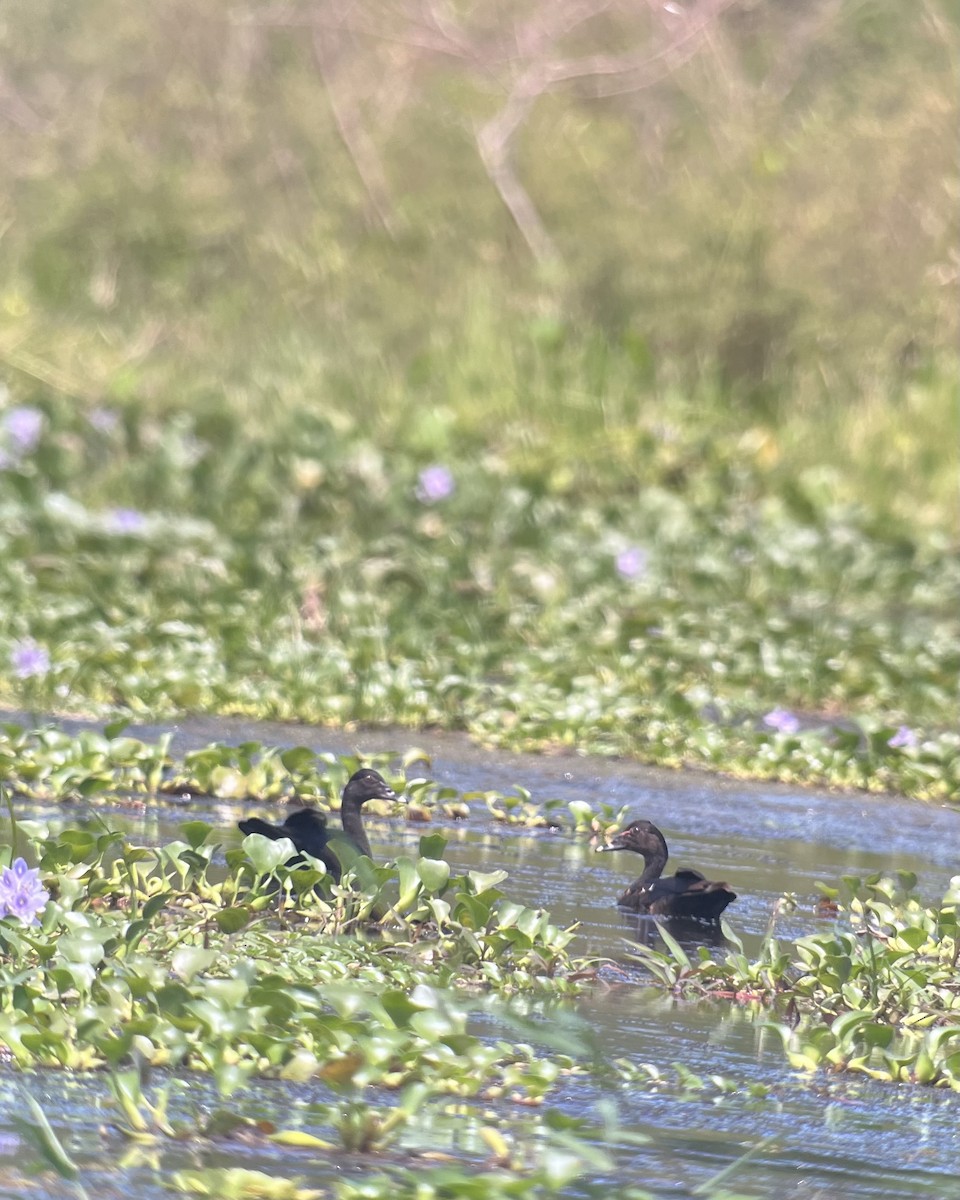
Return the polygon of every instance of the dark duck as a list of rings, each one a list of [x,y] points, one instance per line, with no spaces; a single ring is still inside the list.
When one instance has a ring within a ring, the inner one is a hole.
[[[668,860],[667,844],[660,830],[648,820],[636,820],[607,843],[596,847],[597,852],[629,850],[641,855],[645,863],[644,872],[617,900],[619,906],[638,913],[717,921],[725,908],[737,897],[727,883],[709,881],[700,872],[690,869],[681,869],[671,876],[663,879],[662,874]]]
[[[323,814],[312,808],[303,808],[289,814],[281,825],[275,825],[256,817],[238,821],[242,834],[258,833],[273,840],[289,837],[299,854],[287,863],[291,866],[301,862],[300,853],[305,853],[322,861],[334,879],[339,880],[344,869],[358,856],[373,857],[362,819],[362,805],[372,799],[396,799],[396,793],[376,770],[364,767],[353,774],[344,788],[340,810],[342,833],[330,829]]]

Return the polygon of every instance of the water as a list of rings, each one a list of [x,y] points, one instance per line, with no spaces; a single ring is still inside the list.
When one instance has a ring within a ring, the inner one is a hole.
[[[728,1184],[733,1190],[756,1197],[960,1197],[960,1095],[823,1074],[805,1082],[787,1067],[776,1039],[751,1010],[723,1002],[679,1002],[631,980],[630,944],[657,936],[650,920],[620,915],[612,902],[641,864],[629,853],[597,855],[587,839],[498,825],[476,806],[469,820],[444,829],[453,868],[508,869],[511,898],[550,909],[558,924],[581,924],[575,951],[623,963],[626,982],[589,993],[579,1004],[587,1041],[603,1059],[626,1058],[669,1072],[680,1061],[702,1077],[718,1075],[771,1088],[768,1099],[720,1098],[714,1093],[686,1098],[634,1088],[614,1088],[622,1129],[648,1134],[650,1142],[638,1148],[613,1135],[618,1177],[584,1183],[570,1195],[615,1196],[618,1182],[647,1187],[664,1196],[682,1196],[766,1137],[773,1140]],[[319,730],[235,721],[196,720],[175,727],[175,753],[215,740],[299,744],[340,752],[421,745],[432,754],[431,776],[464,791],[528,787],[536,798],[602,799],[658,823],[668,839],[672,866],[691,865],[731,884],[739,896],[726,915],[752,951],[766,928],[774,902],[785,891],[797,893],[797,912],[777,920],[783,939],[817,930],[815,881],[834,882],[841,874],[906,869],[916,872],[927,896],[940,895],[958,866],[960,812],[898,798],[835,794],[652,770],[631,764],[574,757],[534,757],[481,751],[456,737],[380,731],[342,735]],[[98,1131],[108,1116],[101,1079],[48,1073],[29,1075],[28,1084],[85,1164],[84,1182],[102,1198],[120,1194],[160,1200],[163,1178],[179,1165],[243,1165],[322,1183],[343,1170],[362,1175],[370,1163],[271,1149],[259,1142],[161,1147],[159,1165],[132,1165],[119,1176],[103,1159],[103,1146],[121,1145]],[[197,815],[219,826],[230,845],[238,817],[265,807],[206,802],[152,806],[143,814],[117,809],[109,820],[149,842],[173,837],[179,821]],[[233,1109],[323,1134],[316,1106],[329,1098],[323,1088],[264,1081],[229,1102]],[[23,1152],[9,1118],[20,1108],[15,1079],[0,1074],[0,1196],[64,1196],[64,1190],[17,1182]],[[376,856],[414,851],[424,827],[374,821],[369,831]],[[593,1082],[573,1077],[548,1102],[574,1115],[591,1118],[602,1093]],[[219,1105],[207,1079],[177,1080],[173,1106]],[[83,825],[89,818],[81,806],[43,811],[52,823]],[[491,1014],[477,1014],[477,1031],[506,1034]],[[130,732],[150,739],[166,730],[143,726]],[[483,1148],[464,1147],[464,1154],[483,1160]]]

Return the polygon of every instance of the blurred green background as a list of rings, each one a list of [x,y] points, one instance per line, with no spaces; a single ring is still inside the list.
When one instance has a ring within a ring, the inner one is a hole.
[[[682,715],[786,703],[817,712],[871,711],[881,722],[949,725],[950,673],[960,659],[945,561],[956,571],[958,177],[956,136],[960,12],[955,2],[796,0],[448,3],[437,0],[187,4],[13,0],[1,17],[0,361],[7,406],[43,413],[42,443],[0,471],[8,568],[2,638],[57,645],[48,692],[32,677],[37,705],[258,709],[223,680],[269,678],[262,711],[327,719],[425,720],[504,731],[501,683],[527,655],[538,685],[551,678],[550,655],[575,658],[550,697],[633,673],[632,695],[684,697]],[[759,649],[732,674],[724,652],[724,604],[745,586],[733,567],[742,536],[772,545],[771,512],[842,542],[864,540],[872,566],[851,579],[849,556],[794,547],[799,573],[764,567],[744,628],[761,613],[796,662],[775,672]],[[653,552],[648,602],[624,615],[612,591],[588,603],[577,573],[594,552],[611,556],[636,541]],[[225,690],[189,677],[203,653],[171,684],[157,631],[192,614]],[[650,668],[637,631],[665,628],[655,592],[685,620],[721,624]],[[418,471],[439,461],[458,483],[453,521],[411,498]],[[278,661],[324,662],[310,688],[342,697],[334,706],[298,700]],[[452,675],[477,689],[476,708],[404,702]],[[344,680],[366,672],[397,673],[397,699],[381,703]],[[219,548],[175,552],[184,518],[211,522]],[[684,555],[655,551],[659,531],[678,524],[677,504],[687,512]],[[149,527],[116,529],[96,515],[117,504],[151,515]],[[238,608],[237,658],[208,594]],[[378,615],[360,659],[356,596],[366,596]],[[433,632],[460,623],[464,644],[441,663]],[[787,612],[808,585],[821,587],[815,623]],[[580,740],[599,725],[581,712],[553,733]],[[836,683],[840,650],[862,657],[855,684]],[[837,597],[871,629],[861,646]],[[716,559],[731,569],[722,586],[697,561]],[[134,612],[143,644],[129,672]],[[712,655],[725,679],[701,687]],[[567,601],[560,635],[548,615]],[[7,698],[24,700],[12,675]]]
[[[566,423],[593,436],[634,424],[666,388],[703,388],[737,420],[778,417],[799,436],[813,406],[829,428],[856,417],[872,458],[912,450],[882,445],[880,407],[908,408],[911,421],[893,421],[908,443],[938,417],[910,401],[909,384],[955,368],[957,245],[956,5],[755,0],[726,4],[334,4],[161,3],[145,9],[104,0],[77,7],[37,1],[7,5],[3,25],[3,350],[9,364],[74,393],[168,404],[208,390],[258,409],[292,386],[364,409],[375,422],[449,405],[466,430],[495,436],[502,416]],[[483,164],[484,135],[511,103],[540,86],[506,149],[554,255],[537,262]],[[531,78],[562,59],[584,73],[553,84]],[[589,73],[602,58],[647,64],[611,75]]]

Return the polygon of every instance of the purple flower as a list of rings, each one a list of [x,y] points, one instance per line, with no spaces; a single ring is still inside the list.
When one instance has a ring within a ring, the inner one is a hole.
[[[638,546],[631,546],[618,553],[615,560],[617,573],[624,579],[633,580],[640,578],[646,572],[648,557],[646,550]]]
[[[140,532],[146,524],[146,519],[143,514],[132,508],[120,508],[109,511],[106,518],[108,527],[112,532],[132,534]]]
[[[916,732],[907,726],[901,725],[893,736],[888,740],[887,744],[890,748],[912,750],[916,749],[918,745],[918,738]]]
[[[23,858],[17,858],[9,868],[4,868],[0,877],[0,917],[9,915],[18,917],[23,924],[39,924],[39,916],[49,899],[49,893],[39,881],[39,872],[37,868],[30,869]]]
[[[796,733],[801,725],[798,718],[790,711],[777,707],[763,717],[764,724],[780,733],[789,734]]]
[[[446,499],[454,492],[456,485],[452,474],[447,467],[440,465],[431,465],[420,472],[416,492],[417,499],[424,503],[432,503]]]
[[[44,421],[44,415],[40,410],[28,407],[16,407],[7,411],[4,418],[4,427],[18,453],[28,453],[35,447],[40,438]]]
[[[14,644],[10,659],[14,672],[18,678],[24,679],[47,674],[50,668],[50,658],[47,649],[39,644],[33,639],[28,637]]]
[[[102,407],[97,407],[90,411],[87,418],[91,426],[100,433],[109,434],[115,431],[119,424],[119,416],[114,410]]]

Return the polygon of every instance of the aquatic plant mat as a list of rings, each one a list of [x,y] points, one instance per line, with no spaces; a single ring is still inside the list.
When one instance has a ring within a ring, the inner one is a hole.
[[[847,877],[810,895],[745,895],[721,932],[632,919],[598,940],[595,913],[619,922],[610,907],[618,871],[591,844],[624,821],[627,807],[522,791],[471,791],[436,778],[424,750],[364,756],[386,774],[402,799],[370,803],[375,854],[396,860],[329,881],[318,861],[288,869],[292,845],[238,832],[234,821],[243,811],[278,812],[292,795],[332,807],[358,758],[301,747],[216,743],[181,753],[123,732],[9,729],[4,736],[9,841],[0,899],[43,887],[38,925],[11,914],[0,921],[0,1037],[7,1063],[0,1073],[0,1121],[17,1152],[0,1158],[4,1191],[9,1195],[180,1194],[222,1197],[479,1197],[720,1195],[791,1195],[797,1163],[844,1195],[949,1195],[960,1076],[957,878],[932,898],[908,872]],[[581,925],[554,918],[541,905],[561,888],[582,912]],[[915,1121],[927,1129],[927,1162],[904,1158]],[[880,1124],[890,1144],[864,1149],[863,1130]],[[816,1129],[820,1160],[796,1134]]]
[[[272,390],[242,403],[192,395],[182,409],[136,404],[84,408],[71,399],[23,388],[17,404],[0,384],[0,702],[34,711],[168,719],[190,712],[305,721],[342,727],[370,724],[466,730],[478,744],[628,755],[651,763],[954,800],[960,796],[960,739],[954,718],[960,659],[960,566],[952,529],[958,436],[948,423],[958,408],[947,384],[931,384],[889,410],[890,436],[921,441],[888,490],[866,502],[876,459],[831,470],[805,448],[785,467],[782,430],[745,420],[737,404],[675,395],[613,420],[604,381],[588,386],[597,427],[589,436],[544,384],[539,404],[474,425],[476,399],[414,415],[403,405],[359,423],[350,408]],[[928,481],[926,446],[950,482],[917,514],[916,488]]]

